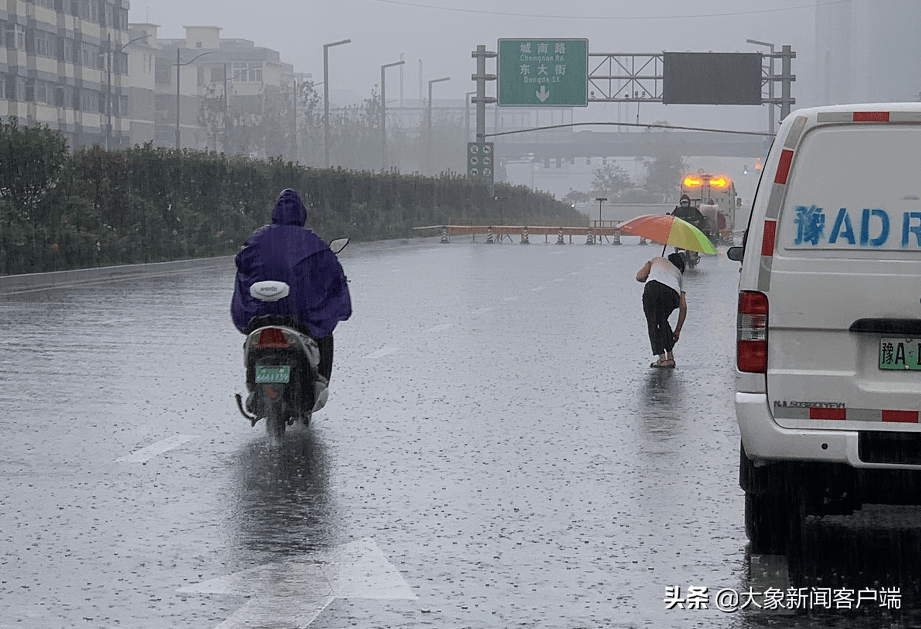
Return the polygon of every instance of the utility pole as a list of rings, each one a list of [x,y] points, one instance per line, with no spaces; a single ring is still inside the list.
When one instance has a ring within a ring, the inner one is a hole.
[[[486,96],[486,81],[493,81],[497,79],[496,75],[490,75],[486,73],[486,59],[496,57],[498,53],[487,51],[485,45],[478,45],[476,51],[472,52],[472,57],[476,59],[477,66],[476,73],[471,77],[476,83],[476,95],[473,101],[476,105],[476,142],[481,143],[486,141],[485,137],[486,129],[486,104],[491,103],[495,103],[497,99]]]
[[[791,87],[795,77],[792,73],[792,59],[796,57],[790,45],[783,45],[781,55],[782,60],[781,85],[781,120],[785,119],[791,110],[791,107],[795,102],[791,95]]]

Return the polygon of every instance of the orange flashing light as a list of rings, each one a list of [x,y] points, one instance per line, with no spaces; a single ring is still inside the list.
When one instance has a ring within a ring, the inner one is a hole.
[[[728,179],[723,177],[719,177],[719,178],[711,180],[710,184],[713,186],[722,188],[724,187],[728,187],[729,183]]]
[[[701,179],[692,177],[687,177],[684,181],[684,185],[688,187],[696,187],[701,185],[702,183]]]

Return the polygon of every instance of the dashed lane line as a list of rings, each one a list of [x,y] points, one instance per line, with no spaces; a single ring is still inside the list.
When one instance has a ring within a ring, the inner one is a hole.
[[[129,455],[116,459],[116,462],[139,463],[144,463],[155,457],[178,447],[199,437],[196,435],[185,435],[177,434],[162,440],[136,451]]]

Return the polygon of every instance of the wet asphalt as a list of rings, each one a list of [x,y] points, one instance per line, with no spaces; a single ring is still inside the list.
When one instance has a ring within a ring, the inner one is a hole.
[[[662,246],[619,245],[485,244],[458,237],[449,246],[431,240],[350,245],[339,257],[351,281],[354,316],[338,328],[330,402],[307,429],[296,427],[276,446],[237,412],[232,394],[243,390],[242,337],[230,323],[233,266],[227,258],[176,272],[0,295],[0,627],[316,627],[921,627],[919,563],[921,538],[917,508],[866,508],[851,517],[808,521],[805,547],[790,557],[751,556],[743,526],[743,495],[737,484],[739,440],[732,403],[737,263],[712,255],[684,277],[690,310],[672,370],[653,370],[635,273]],[[865,591],[861,608],[720,611],[715,593],[772,587]],[[879,592],[898,587],[901,610],[880,608]],[[708,587],[707,609],[684,599],[691,588]]]

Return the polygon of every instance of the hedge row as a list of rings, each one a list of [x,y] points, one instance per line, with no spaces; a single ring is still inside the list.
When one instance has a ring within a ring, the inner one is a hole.
[[[494,191],[452,173],[437,177],[312,168],[278,159],[266,161],[209,152],[155,148],[150,145],[119,151],[106,151],[98,147],[70,152],[59,133],[45,128],[21,127],[13,120],[0,126],[0,274],[15,274],[234,254],[252,230],[269,221],[277,194],[286,187],[299,191],[309,207],[308,224],[323,238],[346,236],[358,241],[412,237],[414,227],[450,223],[493,222],[541,224],[583,224],[586,219],[569,205],[525,187],[497,184]]]

